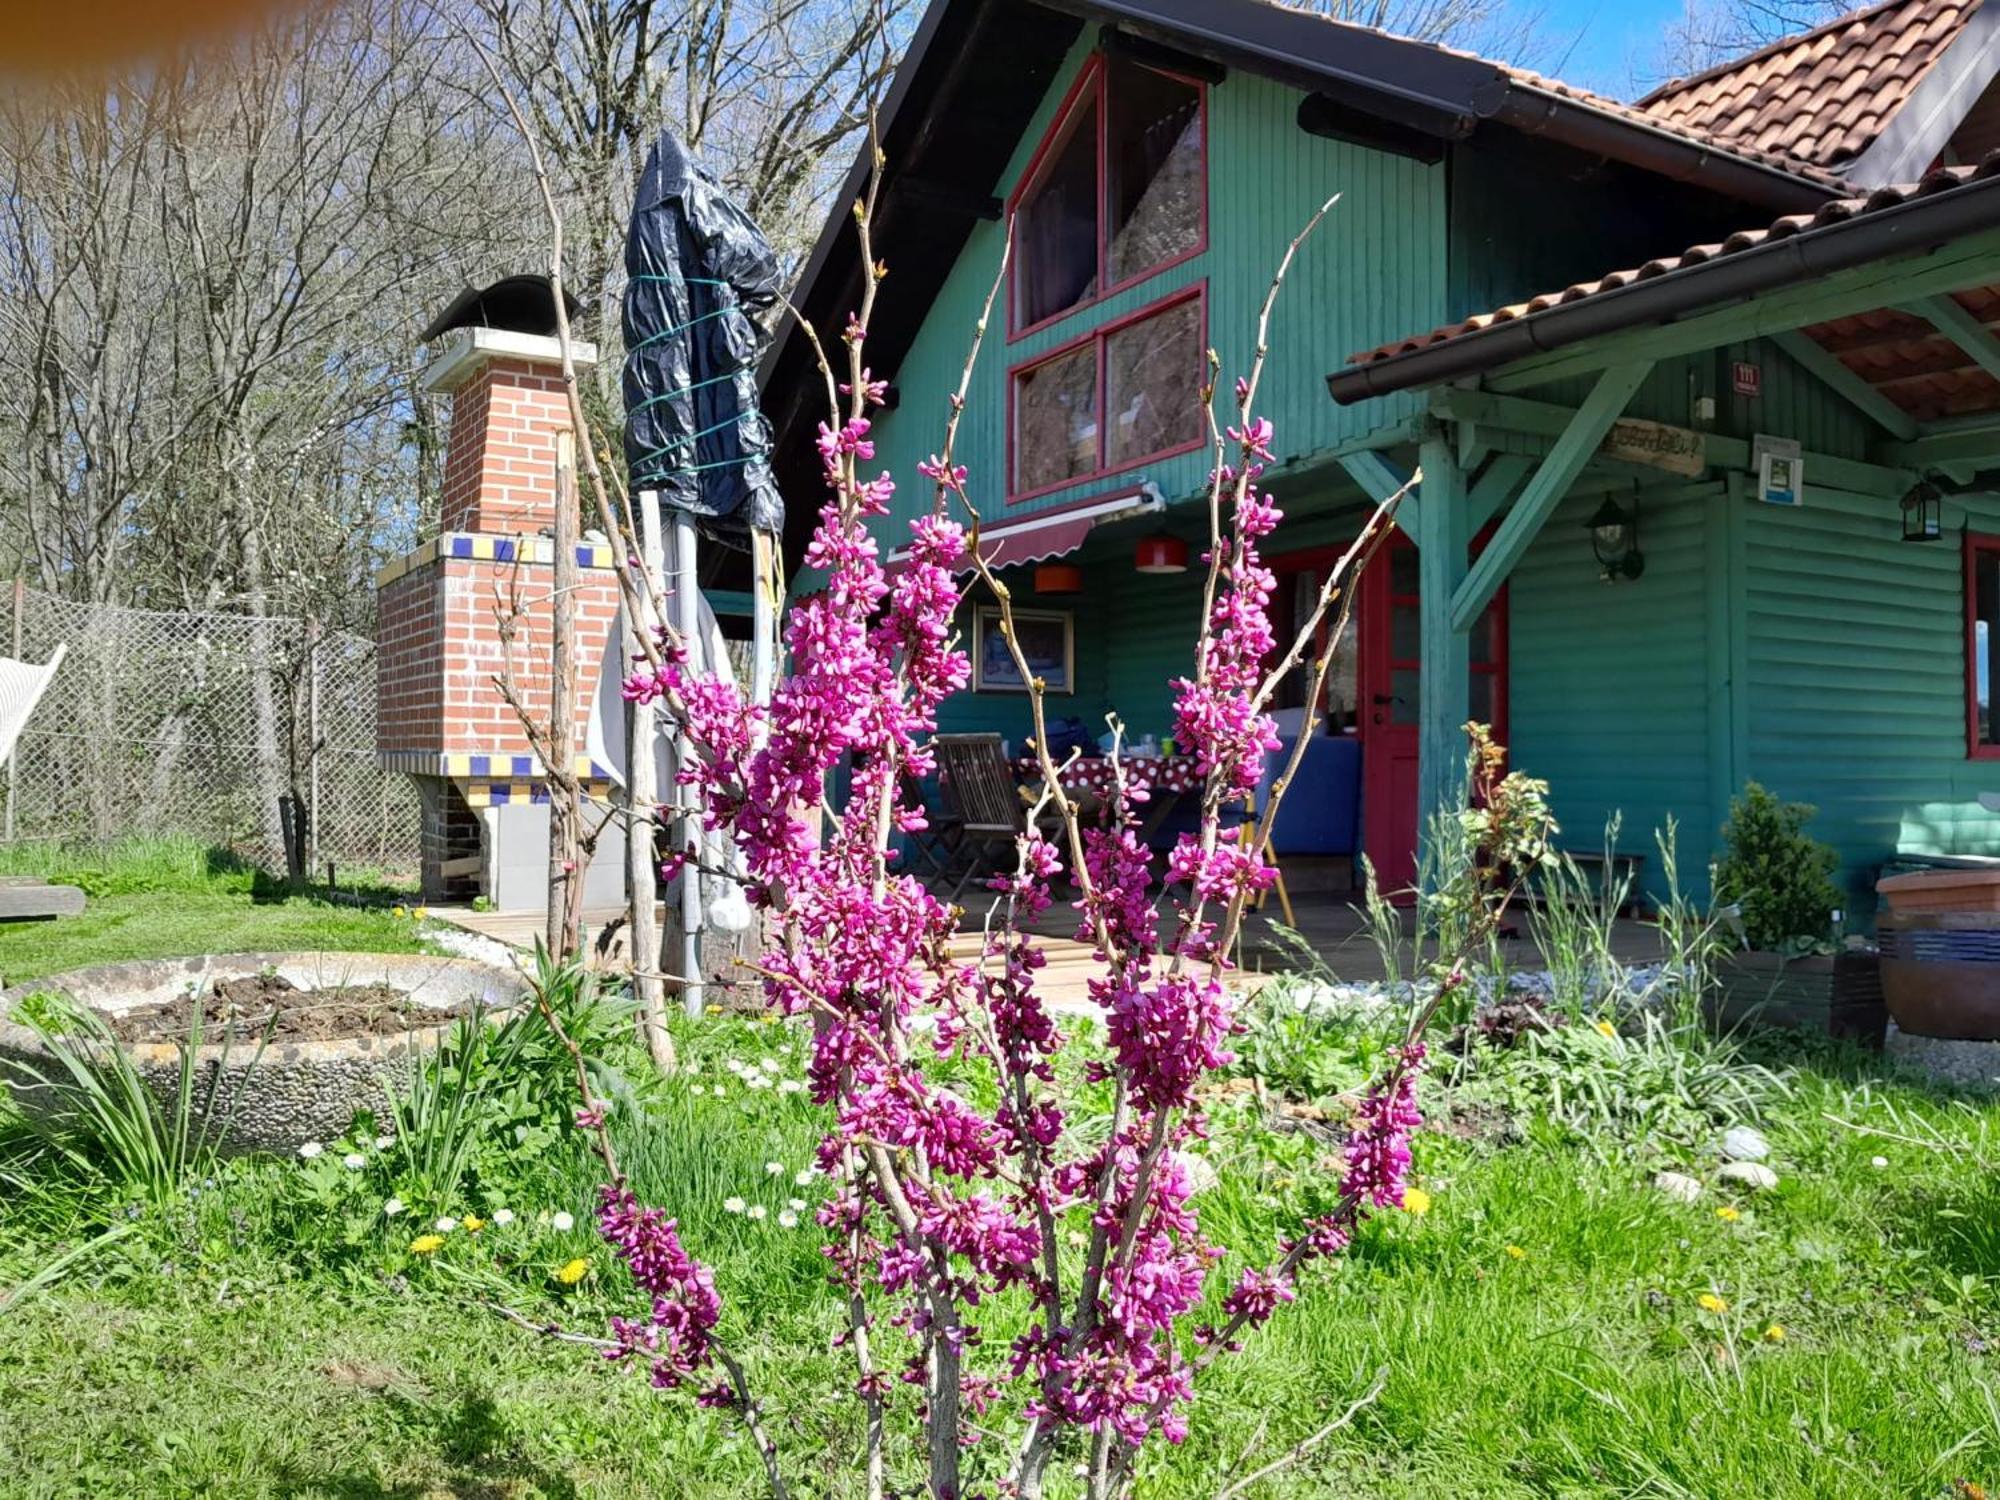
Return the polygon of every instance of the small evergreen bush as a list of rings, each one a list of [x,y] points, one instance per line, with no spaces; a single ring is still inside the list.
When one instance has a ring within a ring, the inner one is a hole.
[[[1739,907],[1746,938],[1752,949],[1768,951],[1808,948],[1826,941],[1831,912],[1843,904],[1832,877],[1839,864],[1836,851],[1804,831],[1817,809],[1808,804],[1783,802],[1754,780],[1732,801],[1730,817],[1722,831],[1724,854],[1716,869],[1716,900]]]

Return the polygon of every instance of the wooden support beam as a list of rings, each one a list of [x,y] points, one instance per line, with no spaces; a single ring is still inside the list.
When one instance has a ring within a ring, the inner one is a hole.
[[[1772,341],[1812,376],[1897,439],[1908,441],[1916,436],[1918,425],[1914,418],[1807,334],[1795,329],[1774,335]]]
[[[1988,327],[1950,296],[1941,294],[1901,303],[1900,310],[1928,322],[1970,358],[1988,375],[2000,380],[2000,341]]]
[[[1884,463],[1912,470],[1943,469],[1965,466],[1980,468],[2000,467],[2000,415],[1987,415],[1974,424],[1949,426],[1939,424],[1923,427],[1913,441],[1878,445],[1873,455]]]
[[[1408,484],[1408,476],[1401,473],[1377,451],[1366,450],[1342,455],[1337,460],[1358,486],[1378,505]],[[1398,505],[1395,517],[1396,524],[1415,541],[1418,537],[1422,505],[1415,491],[1405,495]]]
[[[1522,455],[1504,453],[1494,458],[1467,493],[1468,528],[1474,535],[1504,505],[1524,478],[1534,468],[1534,460]]]
[[[1520,360],[1485,377],[1484,384],[1490,390],[1514,392],[1602,370],[1637,359],[1663,360],[1876,309],[1907,304],[1913,299],[1943,295],[2000,280],[2000,228],[1967,237],[1923,253],[1874,262],[1661,324],[1625,329]]]
[[[1615,420],[1653,367],[1650,361],[1621,365],[1604,371],[1547,457],[1543,460],[1512,509],[1450,600],[1449,620],[1455,632],[1469,631],[1590,458]]]
[[[1421,527],[1417,537],[1420,585],[1421,665],[1418,699],[1418,841],[1427,839],[1432,816],[1455,805],[1461,793],[1465,744],[1463,726],[1470,714],[1470,637],[1466,627],[1452,625],[1451,604],[1466,579],[1471,536],[1464,470],[1458,465],[1454,442],[1441,430],[1421,445],[1422,494]]]
[[[1453,389],[1437,393],[1432,405],[1439,418],[1455,421],[1474,421],[1536,437],[1560,440],[1578,414],[1575,408],[1525,397],[1488,392]],[[1807,466],[1808,486],[1816,482],[1852,492],[1897,497],[1906,492],[1916,477],[1907,464],[1888,465],[1869,463],[1807,449],[1802,455]],[[1743,439],[1711,432],[1703,434],[1707,461],[1712,467],[1748,471],[1752,468],[1753,444]],[[1634,473],[1640,466],[1627,466]]]

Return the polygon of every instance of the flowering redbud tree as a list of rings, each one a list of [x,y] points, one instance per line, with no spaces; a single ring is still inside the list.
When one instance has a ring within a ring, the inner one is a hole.
[[[691,744],[682,782],[740,849],[769,940],[757,967],[768,1005],[811,1026],[810,1090],[829,1118],[817,1161],[834,1188],[819,1214],[833,1277],[844,1293],[870,1500],[884,1495],[888,1468],[921,1467],[937,1500],[1040,1495],[1060,1439],[1079,1433],[1089,1495],[1125,1494],[1144,1444],[1185,1438],[1200,1373],[1294,1298],[1311,1263],[1343,1252],[1365,1213],[1402,1204],[1426,1025],[1533,857],[1547,823],[1537,784],[1504,773],[1499,752],[1474,731],[1475,811],[1461,812],[1479,854],[1438,894],[1475,913],[1459,951],[1436,954],[1406,1037],[1356,1107],[1335,1207],[1294,1226],[1259,1266],[1225,1278],[1199,1220],[1186,1149],[1204,1136],[1203,1084],[1231,1061],[1236,1018],[1230,959],[1245,912],[1275,876],[1267,855],[1272,820],[1303,748],[1298,745],[1256,817],[1240,817],[1280,741],[1267,705],[1283,676],[1302,667],[1323,683],[1331,651],[1306,661],[1322,622],[1345,629],[1358,573],[1384,537],[1396,500],[1377,508],[1333,572],[1296,642],[1279,643],[1269,620],[1274,577],[1259,555],[1281,514],[1260,485],[1275,433],[1254,411],[1272,305],[1306,234],[1292,242],[1264,300],[1254,361],[1217,417],[1216,356],[1204,394],[1213,442],[1206,581],[1189,674],[1176,683],[1175,737],[1203,777],[1196,830],[1181,837],[1156,883],[1117,754],[1102,815],[1080,815],[1045,744],[1040,683],[1030,693],[1043,791],[1017,842],[971,962],[950,956],[965,915],[897,865],[899,840],[926,825],[910,785],[936,772],[928,737],[970,671],[952,624],[970,578],[999,600],[1002,633],[1025,680],[1007,589],[981,559],[972,478],[952,454],[984,318],[948,409],[940,453],[919,465],[933,500],[908,529],[909,565],[889,579],[871,525],[890,513],[895,481],[875,469],[870,417],[886,392],[864,357],[881,268],[869,242],[874,190],[855,208],[868,278],[844,333],[844,371],[824,369],[830,413],[817,442],[827,492],[807,556],[827,586],[788,611],[789,673],[759,709],[730,680],[693,673],[670,638],[625,684],[628,697],[662,706]],[[648,1300],[634,1317],[614,1321],[607,1351],[742,1417],[758,1444],[774,1494],[786,1496],[785,1463],[745,1369],[718,1334],[722,1297],[664,1209],[641,1205],[621,1179],[582,1067],[583,1124],[598,1129],[611,1172],[598,1223]],[[1079,1142],[1056,1060],[1077,1029],[1052,1015],[1037,987],[1045,959],[1027,929],[1055,903],[1063,880],[1100,968],[1089,989],[1104,1026],[1081,1085],[1109,1098],[1109,1126]],[[980,1336],[996,1298],[1022,1303],[1028,1330],[1003,1349]],[[945,1056],[988,1086],[958,1092],[933,1077]],[[832,806],[826,788],[843,760],[852,770],[845,802]],[[919,1452],[888,1452],[897,1432],[922,1432]]]

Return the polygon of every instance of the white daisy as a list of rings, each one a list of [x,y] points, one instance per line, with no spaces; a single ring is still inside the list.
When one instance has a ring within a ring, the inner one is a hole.
[[[788,1208],[794,1212],[803,1212],[808,1206],[805,1200],[797,1198],[792,1198],[788,1200]]]
[[[800,1222],[798,1212],[788,1209],[779,1213],[777,1221],[781,1227],[788,1229],[796,1228]]]
[[[759,1067],[765,1072],[774,1074],[780,1071],[780,1065],[776,1058],[767,1056],[760,1062]]]
[[[395,1143],[395,1138],[391,1135],[384,1135],[375,1136],[374,1145],[378,1151],[385,1151],[391,1148]]]
[[[510,1209],[500,1208],[493,1211],[491,1217],[494,1224],[499,1227],[506,1227],[514,1221],[515,1215]]]
[[[323,1153],[324,1149],[320,1142],[310,1140],[301,1144],[297,1149],[298,1154],[302,1159],[311,1160],[317,1158]]]
[[[766,1217],[767,1211],[763,1205],[752,1205],[744,1211],[747,1217],[753,1220],[761,1220]]]
[[[391,1196],[383,1205],[382,1212],[385,1217],[396,1217],[404,1212],[406,1206],[400,1198]]]
[[[779,1092],[783,1094],[793,1094],[801,1092],[805,1089],[805,1084],[800,1080],[787,1078],[781,1081],[777,1086]]]
[[[793,1179],[794,1184],[800,1186],[810,1185],[815,1175],[815,1169],[809,1166],[795,1173]]]
[[[768,1089],[772,1086],[770,1080],[764,1075],[760,1073],[753,1073],[746,1076],[745,1081],[748,1087],[753,1090]]]
[[[765,1168],[767,1174],[774,1176],[782,1175],[786,1170],[782,1162],[775,1160],[766,1161]]]
[[[366,1164],[365,1158],[358,1152],[349,1152],[343,1158],[343,1166],[349,1170],[361,1170]]]
[[[559,1232],[569,1232],[574,1226],[574,1217],[567,1211],[557,1211],[552,1218],[552,1226]]]
[[[732,1196],[724,1200],[723,1206],[726,1212],[733,1214],[739,1214],[745,1211],[745,1200],[739,1196]]]
[[[434,1222],[434,1229],[440,1233],[450,1233],[458,1227],[458,1222],[456,1218],[449,1216],[441,1216]]]

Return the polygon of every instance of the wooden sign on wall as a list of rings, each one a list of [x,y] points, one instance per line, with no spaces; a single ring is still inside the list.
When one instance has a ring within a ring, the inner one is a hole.
[[[1627,418],[1615,422],[1601,444],[1600,451],[1606,457],[1657,468],[1686,477],[1699,477],[1706,467],[1705,436],[1698,432],[1648,420]]]

